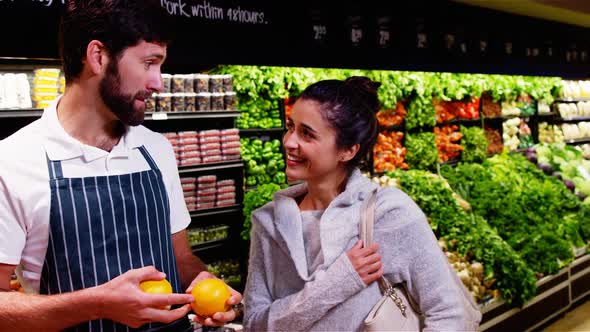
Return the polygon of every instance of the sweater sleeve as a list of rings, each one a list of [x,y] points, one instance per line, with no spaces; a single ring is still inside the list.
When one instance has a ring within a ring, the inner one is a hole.
[[[387,242],[387,247],[382,247],[382,252],[384,256],[388,253],[393,253],[393,257],[385,258],[384,264],[397,265],[396,269],[401,272],[400,278],[405,281],[409,293],[418,304],[424,316],[424,331],[463,331],[476,330],[481,318],[480,313],[470,296],[466,291],[438,245],[436,238],[424,215],[414,203],[410,202],[411,211],[401,212],[408,218],[400,222],[400,211],[391,211],[385,214],[384,218],[397,221],[402,225],[393,229],[382,229],[386,236],[392,240]]]
[[[244,326],[247,331],[283,331],[308,330],[331,309],[366,287],[354,269],[345,252],[330,266],[324,271],[317,270],[314,279],[305,283],[301,290],[283,298],[274,298],[271,290],[273,282],[282,282],[278,280],[273,280],[273,275],[268,274],[265,262],[269,264],[273,260],[272,253],[280,250],[269,236],[258,226],[253,214],[252,219],[253,228],[252,232],[248,275],[246,288],[244,293],[245,301]],[[280,275],[280,271],[275,271],[275,275]]]

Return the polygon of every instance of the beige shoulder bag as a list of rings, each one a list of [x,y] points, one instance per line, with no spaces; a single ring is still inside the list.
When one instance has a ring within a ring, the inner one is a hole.
[[[403,285],[399,285],[393,286],[386,278],[382,277],[379,281],[379,286],[383,296],[372,309],[365,320],[363,330],[368,332],[381,331],[420,331],[422,327],[423,318],[418,307],[406,291]],[[373,237],[373,229],[375,209],[376,195],[377,190],[373,190],[364,201],[363,208],[361,212],[360,235],[364,246],[370,245]]]

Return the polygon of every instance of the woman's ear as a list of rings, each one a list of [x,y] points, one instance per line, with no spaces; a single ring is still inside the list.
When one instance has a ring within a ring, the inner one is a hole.
[[[360,148],[360,144],[355,144],[347,148],[341,149],[339,153],[339,161],[343,162],[347,162],[354,158],[355,156],[358,152]]]
[[[85,59],[90,71],[96,75],[104,73],[108,65],[108,61],[111,59],[103,43],[97,40],[93,40],[87,45],[86,55],[86,59]]]

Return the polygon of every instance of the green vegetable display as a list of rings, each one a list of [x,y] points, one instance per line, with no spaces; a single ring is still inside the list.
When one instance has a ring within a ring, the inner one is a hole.
[[[256,189],[246,192],[244,197],[244,201],[243,214],[245,218],[241,235],[244,240],[250,240],[251,218],[251,213],[256,209],[264,205],[272,200],[274,193],[282,189],[285,185],[282,186],[274,183],[259,185]]]
[[[412,134],[408,134],[405,143],[407,151],[406,158],[406,162],[412,169],[431,170],[431,171],[435,170],[438,162],[438,151],[436,147],[435,134],[426,132],[424,133]]]
[[[456,168],[444,167],[440,171],[456,192],[469,201],[475,213],[484,217],[498,232],[525,260],[530,268],[542,274],[553,274],[573,260],[572,248],[580,244],[579,220],[584,219],[584,212],[580,208],[580,201],[559,180],[545,175],[521,155],[504,153],[488,159],[482,164],[459,164]]]
[[[286,176],[284,172],[285,168],[285,163],[281,149],[281,144],[279,140],[275,139],[265,142],[256,138],[240,138],[242,159],[245,161],[245,169],[246,177],[245,182],[246,186],[252,186],[270,183],[275,183],[282,184],[286,183]]]
[[[461,161],[469,163],[475,162],[480,163],[484,161],[487,155],[488,141],[486,137],[483,129],[479,127],[468,127],[460,126],[460,131],[463,135],[461,141],[461,145],[463,148],[461,155]]]
[[[483,263],[484,267],[484,281],[487,287],[498,289],[506,302],[514,306],[520,306],[536,294],[536,280],[534,272],[528,267],[523,259],[511,248],[481,216],[468,213],[459,205],[450,188],[444,179],[434,174],[418,170],[387,172],[388,177],[399,179],[401,189],[409,195],[420,207],[427,217],[431,227],[438,238],[446,239],[448,243],[455,243],[455,248],[449,248]]]

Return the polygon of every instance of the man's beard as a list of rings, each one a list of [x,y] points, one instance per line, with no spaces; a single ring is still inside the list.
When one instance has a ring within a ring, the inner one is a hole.
[[[105,76],[100,82],[99,91],[105,105],[109,108],[111,112],[117,116],[121,123],[127,126],[136,126],[141,124],[144,120],[145,107],[140,110],[134,109],[134,103],[136,99],[141,99],[143,100],[149,97],[148,93],[143,91],[132,95],[126,94],[121,91],[121,80],[118,69],[118,65],[116,61],[112,61],[108,66]]]

